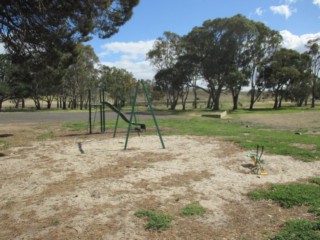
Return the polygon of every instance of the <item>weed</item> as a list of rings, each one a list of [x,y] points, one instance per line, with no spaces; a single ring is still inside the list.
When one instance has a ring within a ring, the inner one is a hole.
[[[139,218],[143,217],[147,217],[148,219],[148,221],[146,225],[145,224],[145,229],[150,230],[154,230],[160,232],[164,230],[165,230],[171,226],[171,222],[175,219],[174,216],[168,215],[170,214],[166,214],[159,212],[157,212],[149,210],[140,210],[135,212],[135,216],[139,217]]]
[[[274,184],[270,185],[269,189],[265,190],[261,189],[249,192],[249,197],[255,200],[270,199],[274,201],[279,203],[282,207],[286,208],[290,208],[294,206],[309,205],[312,210],[316,211],[315,213],[320,215],[320,187],[315,185],[296,183],[290,184]]]
[[[63,125],[63,127],[71,131],[84,131],[88,129],[88,123],[86,122],[76,122],[74,123],[67,123]]]
[[[319,136],[310,134],[295,135],[292,131],[282,130],[262,129],[258,127],[252,126],[248,128],[238,122],[231,120],[226,121],[218,119],[204,119],[197,117],[192,118],[184,118],[182,122],[180,118],[176,119],[171,119],[159,120],[159,125],[165,128],[169,128],[171,130],[166,132],[167,134],[178,135],[210,136],[223,137],[225,140],[237,143],[240,147],[251,150],[256,148],[257,144],[264,146],[268,153],[291,156],[304,161],[320,161],[320,151],[311,151],[308,149],[303,149],[296,146],[300,144],[315,146],[315,149],[320,149],[320,145]],[[152,122],[147,122],[147,125]]]
[[[10,148],[11,144],[9,141],[5,140],[2,140],[1,138],[0,143],[0,149],[1,151],[6,150]]]
[[[52,226],[56,226],[60,224],[60,221],[56,219],[52,220],[50,225]]]
[[[308,182],[313,183],[319,185],[320,185],[320,178],[312,178],[308,180],[310,181]]]
[[[201,206],[197,203],[192,203],[187,205],[183,208],[181,213],[185,216],[200,215],[202,216],[206,211],[206,209]]]
[[[319,184],[317,185],[296,183],[288,184],[271,184],[267,190],[263,189],[256,190],[248,193],[249,197],[254,200],[269,199],[279,203],[282,207],[287,208],[291,207],[296,206],[306,205],[310,207],[309,211],[312,212],[318,216],[318,221],[310,221],[301,219],[293,220],[287,222],[284,228],[279,231],[273,239],[274,240],[288,240],[299,239],[310,240],[316,239],[320,240],[320,188],[319,181],[320,183],[320,178],[313,178],[308,180],[309,182]]]
[[[40,141],[44,141],[46,140],[54,137],[54,133],[51,131],[47,132],[46,132],[36,137],[37,140]]]
[[[307,220],[300,219],[296,219],[298,220],[292,220],[287,222],[283,228],[271,239],[273,240],[319,240],[320,238],[320,221],[312,222],[311,222]]]
[[[11,209],[15,203],[16,202],[10,200],[5,203],[6,208]]]

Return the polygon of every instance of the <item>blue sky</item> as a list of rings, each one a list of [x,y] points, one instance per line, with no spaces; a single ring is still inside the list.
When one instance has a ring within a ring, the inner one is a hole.
[[[180,35],[184,35],[191,31],[193,27],[202,25],[205,20],[223,17],[231,17],[239,13],[252,20],[263,22],[271,29],[280,31],[284,39],[283,46],[301,51],[304,51],[304,45],[308,40],[316,37],[320,37],[320,0],[140,0],[140,4],[134,9],[134,13],[132,17],[125,25],[121,27],[119,33],[108,39],[102,40],[95,38],[87,43],[92,46],[99,57],[101,63],[108,65],[126,69],[127,71],[132,72],[137,79],[152,79],[156,72],[146,59],[146,53],[153,45],[155,39],[162,36],[164,31],[170,31]]]

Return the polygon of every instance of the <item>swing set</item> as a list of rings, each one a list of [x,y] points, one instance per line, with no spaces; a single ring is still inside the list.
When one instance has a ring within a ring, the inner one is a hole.
[[[107,107],[117,114],[117,117],[113,135],[115,138],[119,122],[119,117],[123,120],[128,124],[125,144],[124,149],[125,151],[128,146],[129,137],[133,126],[135,126],[135,130],[139,133],[146,130],[146,125],[142,123],[138,123],[136,118],[135,109],[139,90],[142,88],[148,109],[151,113],[161,144],[163,149],[165,149],[165,147],[159,127],[156,118],[152,105],[151,101],[146,88],[144,81],[140,80],[136,83],[134,93],[132,98],[131,105],[131,111],[129,119],[121,110],[121,106],[117,107],[105,100],[105,96],[103,91],[99,92],[100,104],[91,104],[91,90],[88,95],[89,101],[89,133],[92,134],[92,130],[95,119],[96,118],[92,119],[92,108],[99,108],[100,112],[100,128],[102,133],[106,132],[105,123],[105,107]]]

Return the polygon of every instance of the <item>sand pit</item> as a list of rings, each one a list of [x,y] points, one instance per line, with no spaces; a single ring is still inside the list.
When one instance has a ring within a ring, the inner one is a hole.
[[[202,137],[176,136],[164,137],[166,149],[161,149],[161,144],[157,136],[130,137],[127,151],[123,150],[124,138],[106,139],[76,138],[53,141],[36,142],[27,147],[12,148],[10,154],[0,158],[0,239],[172,239],[205,239],[213,233],[219,239],[236,239],[240,236],[256,234],[255,239],[263,238],[259,231],[249,230],[245,233],[228,231],[223,233],[241,214],[240,210],[253,208],[258,209],[259,205],[254,205],[245,194],[250,190],[267,183],[283,183],[319,175],[320,162],[305,163],[288,157],[264,154],[267,176],[259,176],[251,173],[249,167],[252,161],[245,155],[249,152],[240,149],[231,143],[223,142],[216,138]],[[144,220],[134,216],[134,212],[140,209],[148,209],[166,212],[177,216],[172,228],[162,233],[147,232],[144,228]],[[204,216],[187,219],[179,215],[179,212],[186,204],[198,202],[208,210]],[[250,211],[245,213],[249,220],[258,218]],[[276,212],[271,211],[264,216],[268,219],[276,216]],[[232,208],[237,206],[243,209],[232,212]],[[247,224],[242,223],[244,230]]]

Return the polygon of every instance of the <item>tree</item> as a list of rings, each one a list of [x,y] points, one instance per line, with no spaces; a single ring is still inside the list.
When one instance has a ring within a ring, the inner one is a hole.
[[[298,71],[299,70],[300,74],[298,78],[290,85],[288,90],[289,94],[289,99],[297,103],[297,106],[302,106],[303,104],[307,105],[308,98],[312,92],[312,88],[313,78],[311,70],[311,65],[312,63],[311,58],[308,53],[304,53],[300,55],[300,61],[299,66],[297,66]]]
[[[228,18],[219,18],[212,20],[208,20],[203,23],[202,27],[196,27],[190,32],[186,38],[189,42],[188,47],[189,47],[188,52],[193,53],[193,59],[198,64],[200,72],[206,82],[210,93],[207,107],[211,108],[214,110],[219,110],[220,106],[220,96],[224,87],[226,86],[225,78],[232,69],[233,67],[234,54],[233,47],[234,42],[230,41],[230,37],[228,33]],[[211,104],[211,99],[214,102]]]
[[[9,55],[7,54],[0,54],[0,112],[2,108],[2,103],[7,100],[12,96],[12,90],[10,86],[10,72],[12,68],[11,59]]]
[[[65,72],[65,75],[63,79],[63,89],[66,95],[66,91],[71,98],[71,108],[73,109],[77,108],[78,100],[80,104],[80,109],[83,109],[84,105],[85,96],[88,89],[91,89],[94,83],[96,78],[97,72],[94,65],[98,62],[98,58],[95,53],[92,47],[88,45],[78,44],[76,51],[77,57],[75,58],[75,62],[68,67]]]
[[[161,88],[165,92],[167,96],[167,107],[169,104],[171,109],[176,107],[180,92],[181,88],[178,84],[183,82],[176,81],[177,74],[178,74],[177,70],[176,65],[178,61],[179,57],[183,55],[183,47],[181,43],[181,37],[177,34],[170,32],[164,32],[164,36],[157,39],[153,47],[147,54],[147,58],[151,63],[158,71],[155,77],[157,86]]]
[[[320,80],[319,82],[320,76],[319,77],[320,71],[320,38],[319,38],[312,40],[308,41],[307,45],[306,46],[309,50],[308,52],[311,58],[312,63],[311,66],[311,70],[313,75],[312,86],[312,90],[311,95],[312,93],[312,98],[311,107],[315,108],[315,102],[317,95],[319,96],[320,94],[318,90],[320,85]]]
[[[99,82],[98,84],[101,89],[109,94],[109,97],[113,99],[113,103],[116,107],[117,106],[121,104],[125,104],[125,101],[129,99],[130,95],[130,91],[134,88],[135,83],[137,82],[133,75],[124,69],[122,69],[114,67],[110,67],[102,65],[101,67],[100,65],[100,73]]]
[[[64,52],[69,52],[74,49],[77,43],[89,40],[93,34],[97,34],[101,38],[107,38],[118,32],[120,26],[130,19],[134,7],[138,5],[139,0],[93,0],[63,1],[41,0],[28,1],[8,0],[3,0],[0,5],[0,38],[10,53],[14,55],[14,62],[25,57],[31,57],[35,55],[44,55],[54,57],[56,48]]]
[[[288,95],[289,91],[291,85],[299,79],[300,75],[299,67],[301,64],[301,56],[296,50],[286,49],[282,48],[282,49],[274,53],[271,58],[271,62],[266,66],[264,74],[267,88],[271,89],[275,99],[274,102],[274,109],[277,109],[281,107],[282,100]]]
[[[170,110],[175,110],[176,107],[180,96],[182,95],[184,88],[184,82],[185,76],[183,76],[183,72],[182,72],[177,65],[173,66],[173,67],[165,69],[160,69],[155,76],[156,84],[162,91],[166,92],[168,100],[170,106]],[[185,109],[185,104],[184,107]]]
[[[252,110],[255,102],[259,99],[265,88],[265,85],[262,80],[265,79],[265,76],[259,76],[262,70],[265,63],[275,51],[277,51],[281,42],[282,38],[278,31],[272,30],[260,22],[255,22],[255,26],[257,30],[257,34],[252,46],[251,57],[251,61],[250,65],[252,70],[250,80],[250,86],[251,88],[249,92],[250,96],[250,105],[249,109]]]
[[[233,103],[233,110],[238,109],[238,100],[240,92],[243,86],[248,86],[248,80],[252,71],[253,71],[251,62],[253,58],[252,48],[256,39],[257,31],[256,27],[254,22],[249,20],[241,15],[237,15],[227,20],[227,33],[228,41],[230,42],[229,47],[229,51],[233,56],[233,60],[228,64],[232,64],[233,68],[230,73],[227,74],[225,78],[227,87],[230,91],[232,95]]]

